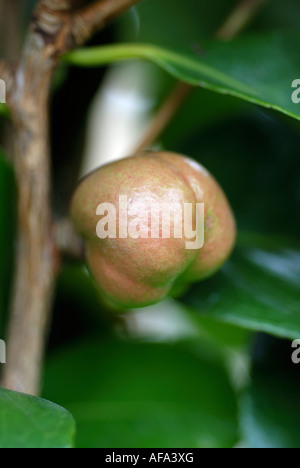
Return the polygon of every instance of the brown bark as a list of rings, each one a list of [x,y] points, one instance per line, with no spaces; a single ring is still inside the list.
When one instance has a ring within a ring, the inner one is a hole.
[[[50,156],[48,103],[51,80],[61,54],[86,40],[98,29],[125,9],[133,5],[138,0],[105,0],[95,2],[89,6],[74,12],[71,8],[82,3],[70,0],[40,0],[35,11],[21,59],[12,77],[6,65],[0,63],[0,74],[9,84],[9,106],[12,112],[14,131],[14,152],[13,157],[17,179],[18,195],[18,239],[16,257],[16,273],[11,315],[8,332],[7,361],[4,371],[2,385],[7,388],[31,394],[38,394],[47,327],[49,319],[58,260],[58,253],[55,244],[51,204]]]

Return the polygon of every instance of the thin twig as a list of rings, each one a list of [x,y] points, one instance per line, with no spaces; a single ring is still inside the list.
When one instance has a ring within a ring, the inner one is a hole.
[[[21,38],[23,29],[22,26],[21,13],[20,4],[21,4],[20,0],[0,0],[0,32],[1,30],[0,38],[4,59],[8,58],[11,60],[18,60],[21,47]]]
[[[88,39],[97,31],[105,26],[110,21],[140,1],[141,0],[99,0],[75,13],[72,22],[71,29],[71,33],[75,46],[78,46],[84,43]]]
[[[138,147],[134,150],[133,154],[138,154],[144,150],[145,148],[150,147],[157,138],[167,126],[176,113],[180,108],[182,104],[186,99],[192,90],[192,86],[182,82],[179,82],[174,88],[169,95],[155,116],[149,128],[144,136],[142,141],[139,143]]]
[[[6,87],[6,96],[8,100],[10,99],[10,95],[13,89],[14,85],[14,74],[11,66],[9,65],[4,61],[0,61],[0,79],[4,80]]]

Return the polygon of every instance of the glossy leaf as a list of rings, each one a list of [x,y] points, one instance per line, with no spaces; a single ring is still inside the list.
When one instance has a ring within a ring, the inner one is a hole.
[[[232,95],[242,99],[268,108],[272,108],[300,120],[300,107],[291,100],[293,91],[292,84],[298,77],[299,61],[298,49],[299,35],[295,34],[268,33],[246,37],[230,42],[225,43],[214,41],[201,44],[201,52],[194,52],[189,50],[175,51],[158,46],[145,44],[125,44],[100,47],[94,47],[78,50],[69,54],[64,58],[71,64],[82,66],[99,66],[121,60],[138,58],[152,61],[176,78],[195,86],[199,86],[219,93]]]
[[[212,0],[209,2],[202,0],[164,0],[163,6],[161,0],[144,0],[137,4],[134,10],[124,15],[118,22],[116,26],[119,37],[122,42],[134,41],[151,43],[168,47],[190,47],[199,45],[199,41],[206,37],[212,37],[236,4],[235,0]]]
[[[196,159],[210,171],[218,181],[227,195],[237,220],[239,230],[264,233],[272,238],[276,235],[300,238],[300,225],[297,214],[300,210],[300,163],[299,152],[300,138],[297,123],[289,119],[283,122],[278,119],[279,115],[272,115],[256,107],[256,112],[251,115],[241,115],[237,118],[230,119],[203,131],[196,130],[179,145],[174,148],[177,152],[188,155]],[[167,143],[170,145],[172,141],[170,136]]]
[[[88,344],[79,345],[55,357],[47,368],[44,395],[64,405],[75,416],[78,428],[78,447],[130,448],[137,447],[223,447],[232,446],[237,439],[236,416],[237,412],[235,396],[225,372],[223,368],[214,362],[202,359],[194,352],[186,350],[183,346],[119,341],[103,342],[92,342]]]
[[[273,378],[265,378],[255,379],[254,383],[247,391],[242,400],[242,413],[241,418],[244,444],[250,448],[300,448],[299,412],[300,412],[299,396],[293,385],[292,381],[283,383],[277,376],[273,375]]]
[[[299,416],[300,411],[299,390],[300,379],[299,366],[300,349],[293,346],[291,341],[281,340],[265,335],[260,335],[256,340],[253,360],[252,378],[242,398],[240,406],[241,412],[241,428],[243,445],[253,448],[300,448],[300,439]]]
[[[64,409],[48,401],[22,394],[2,389],[0,389],[0,448],[71,448],[73,443],[75,428],[75,424],[72,416]]]
[[[258,238],[241,242],[230,260],[216,276],[202,283],[196,284],[181,300],[202,316],[206,316],[243,327],[251,330],[267,332],[274,335],[291,338],[300,338],[300,247],[294,247],[292,242],[281,241],[275,242],[267,238]]]
[[[57,278],[55,303],[51,331],[49,339],[49,346],[65,345],[69,342],[92,330],[106,337],[112,335],[113,324],[117,319],[115,315],[108,311],[103,303],[98,289],[84,265],[76,262],[72,262],[64,266]]]

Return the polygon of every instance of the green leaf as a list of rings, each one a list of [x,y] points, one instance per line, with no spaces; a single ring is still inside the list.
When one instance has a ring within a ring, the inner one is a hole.
[[[80,344],[57,356],[51,361],[46,370],[44,395],[64,405],[75,417],[78,430],[77,446],[86,448],[95,447],[117,448],[178,447],[230,447],[237,441],[237,415],[236,398],[223,367],[213,361],[201,359],[196,352],[187,350],[184,346],[121,341],[97,342],[90,340],[88,344]]]
[[[82,66],[99,66],[120,60],[138,58],[152,61],[176,78],[195,86],[199,86],[219,93],[232,95],[242,99],[268,108],[272,108],[300,120],[300,107],[292,102],[292,82],[299,77],[299,71],[300,61],[298,52],[299,34],[266,33],[242,38],[231,42],[210,41],[201,45],[202,52],[193,52],[189,50],[175,51],[157,46],[144,44],[125,44],[100,47],[94,47],[78,50],[66,55],[64,59],[71,64]]]
[[[184,303],[202,316],[206,316],[243,327],[252,330],[265,332],[282,337],[293,338],[299,338],[300,334],[300,248],[297,243],[294,248],[292,242],[268,240],[270,238],[251,238],[241,241],[230,260],[218,274],[205,282],[194,285],[188,293],[181,299]]]
[[[278,375],[270,377],[255,379],[252,385],[244,396],[241,405],[242,410],[241,421],[244,444],[250,448],[300,448],[299,413],[300,415],[299,393],[293,386],[293,382],[283,384]]]
[[[299,417],[300,411],[299,388],[300,381],[299,364],[292,363],[292,353],[296,352],[298,357],[298,349],[293,348],[291,341],[280,340],[264,335],[259,335],[256,341],[255,352],[253,356],[253,363],[252,378],[249,386],[243,394],[240,405],[241,421],[241,426],[243,445],[253,448],[300,448],[300,440]]]
[[[136,41],[146,43],[146,42],[167,47],[190,46],[197,46],[204,37],[212,37],[236,4],[235,0],[211,0],[208,2],[205,0],[164,0],[163,4],[161,0],[144,0],[136,5],[134,14],[132,10],[121,18],[116,25],[118,29],[119,37],[122,42]]]
[[[64,409],[48,401],[38,398],[10,391],[4,389],[0,389],[0,448],[71,448],[73,443],[75,428],[75,424],[72,416]]]

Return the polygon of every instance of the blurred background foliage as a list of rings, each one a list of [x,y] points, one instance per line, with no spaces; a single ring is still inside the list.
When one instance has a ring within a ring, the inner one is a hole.
[[[198,88],[194,90],[178,114],[161,137],[157,147],[189,155],[207,167],[222,185],[233,207],[239,228],[238,245],[231,259],[215,277],[194,286],[179,300],[169,299],[155,306],[126,313],[107,309],[84,265],[68,258],[57,282],[53,320],[49,337],[43,391],[44,397],[66,408],[75,418],[77,428],[76,447],[185,447],[300,447],[298,387],[300,383],[300,367],[292,363],[291,339],[300,338],[300,161],[299,157],[300,135],[299,122],[274,111],[261,108],[238,99]],[[146,124],[176,81],[155,65],[139,63],[84,69],[63,63],[57,72],[53,85],[51,105],[51,135],[53,158],[53,204],[57,218],[67,215],[71,196],[79,176],[96,166],[115,158],[127,155],[141,137],[134,124],[142,116]],[[176,50],[186,47],[201,51],[202,41],[211,37],[237,2],[233,0],[163,0],[145,0],[95,37],[90,45],[137,41],[168,46]],[[0,337],[4,337],[4,326],[13,265],[15,190],[8,148],[6,158],[0,153]],[[300,6],[296,0],[269,0],[246,31],[249,37],[256,32],[275,31],[288,32],[297,31]],[[22,12],[24,29],[34,2],[27,1]],[[132,139],[123,142],[122,129],[131,122]],[[70,441],[70,420],[59,433]],[[0,446],[12,443],[0,431]],[[1,131],[4,135],[6,117],[0,114]],[[291,82],[298,76],[287,76],[288,92]],[[111,154],[102,154],[104,147],[111,148]],[[104,125],[110,125],[110,131],[100,132]],[[113,140],[119,143],[117,151]],[[109,141],[103,142],[104,133]]]

